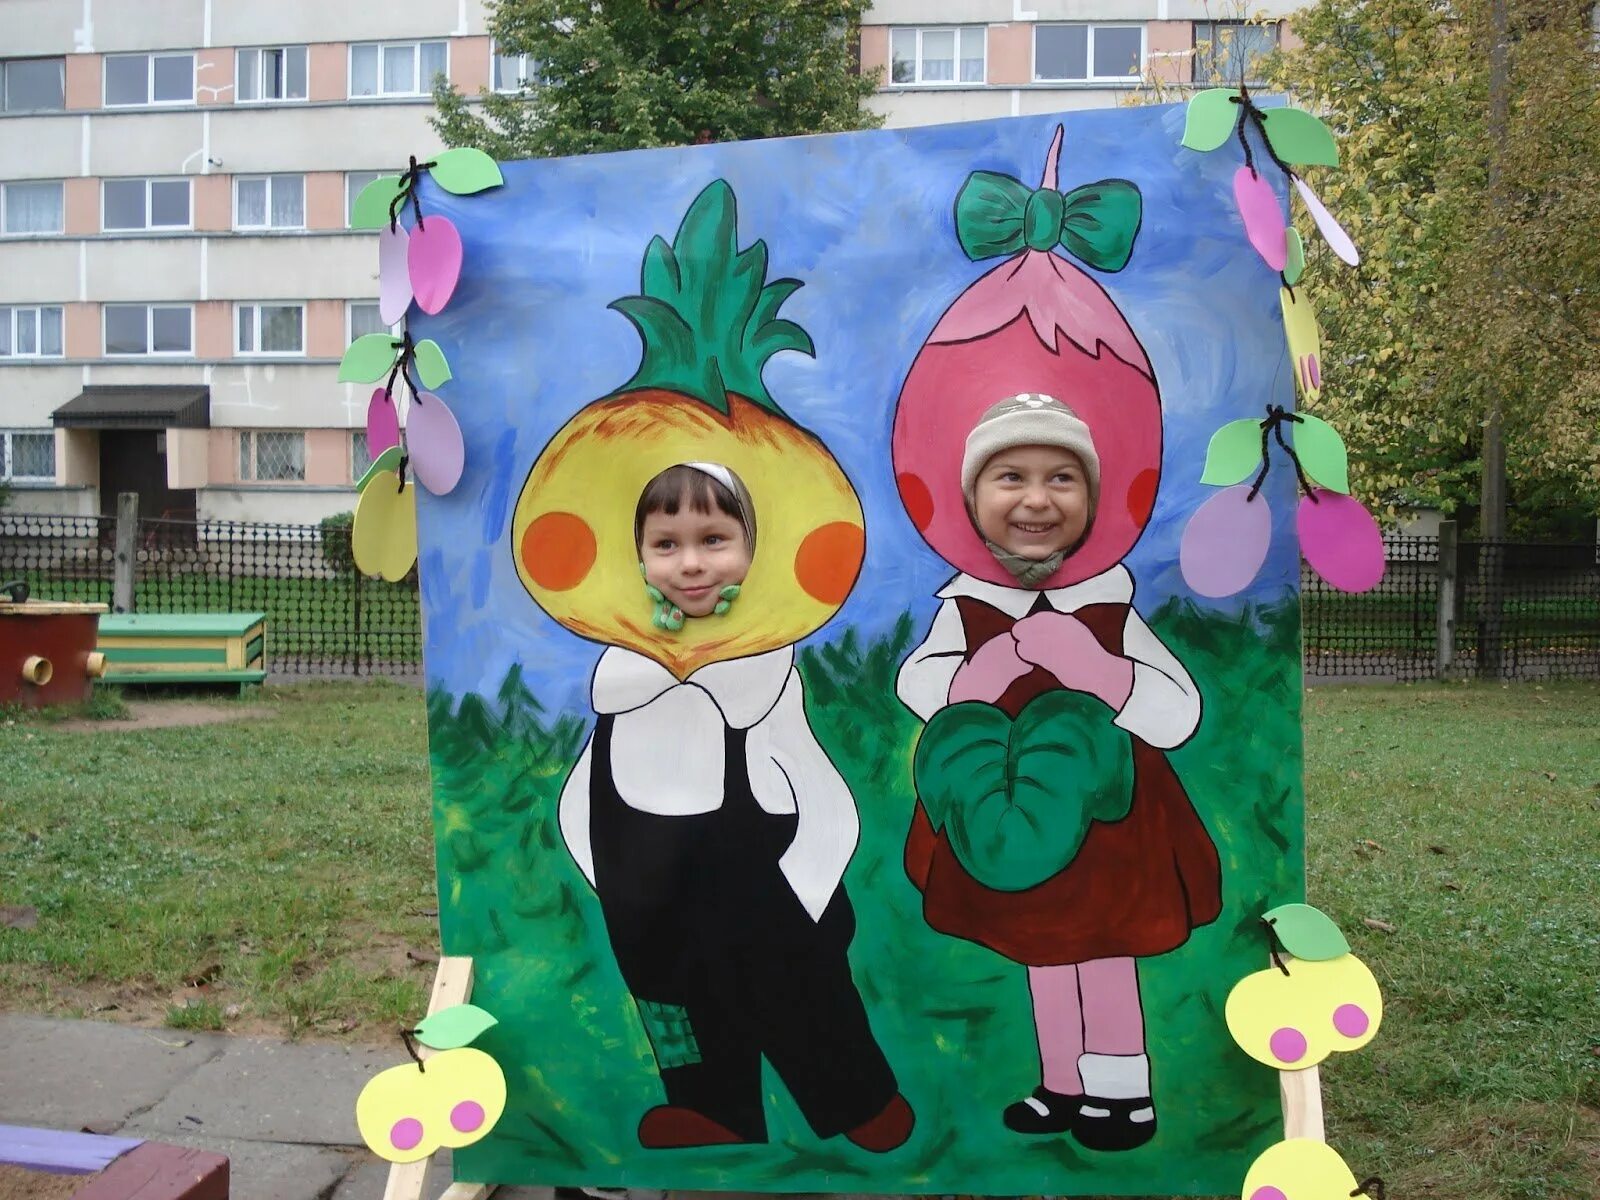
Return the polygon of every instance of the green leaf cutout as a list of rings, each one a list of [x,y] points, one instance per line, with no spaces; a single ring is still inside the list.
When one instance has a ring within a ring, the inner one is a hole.
[[[375,382],[387,374],[395,363],[401,341],[385,333],[362,335],[346,349],[342,358],[337,381],[366,383]]]
[[[1343,494],[1349,494],[1348,453],[1341,437],[1327,422],[1313,416],[1300,413],[1301,419],[1295,426],[1293,437],[1294,448],[1304,470],[1311,478],[1324,487]]]
[[[1209,441],[1201,483],[1217,486],[1229,486],[1241,482],[1259,468],[1262,454],[1261,443],[1261,422],[1246,417],[1223,424],[1213,435]]]
[[[448,1050],[468,1045],[484,1032],[498,1023],[496,1018],[484,1010],[471,1004],[459,1004],[436,1011],[423,1020],[414,1031],[417,1040],[436,1050]]]
[[[397,471],[402,455],[400,446],[390,446],[381,453],[370,465],[355,485],[358,494],[363,491],[375,476],[382,471]]]
[[[1234,131],[1241,113],[1241,106],[1233,102],[1239,94],[1236,89],[1210,89],[1196,93],[1187,106],[1184,132],[1180,144],[1191,149],[1206,152],[1219,148]]]
[[[1292,287],[1298,283],[1303,274],[1305,266],[1304,243],[1295,227],[1291,226],[1286,229],[1287,251],[1287,262],[1282,274],[1285,285]]]
[[[1336,166],[1338,162],[1338,149],[1331,132],[1320,119],[1302,110],[1291,108],[1265,110],[1263,120],[1266,136],[1278,158],[1292,165],[1317,165]]]
[[[1302,903],[1290,903],[1271,909],[1263,915],[1284,949],[1295,958],[1307,961],[1325,961],[1335,959],[1350,953],[1349,943],[1335,923],[1318,909]]]
[[[401,193],[401,177],[397,175],[383,175],[369,183],[359,192],[352,207],[351,227],[358,229],[379,229],[389,225],[392,201]]]
[[[414,362],[419,377],[424,386],[434,390],[453,377],[450,368],[441,348],[432,339],[423,339],[414,346]]]
[[[489,155],[477,148],[462,147],[445,151],[437,155],[429,172],[440,187],[454,194],[471,194],[503,185],[504,181],[499,167]]]

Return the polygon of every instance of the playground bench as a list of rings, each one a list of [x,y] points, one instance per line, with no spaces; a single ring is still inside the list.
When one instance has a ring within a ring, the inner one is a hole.
[[[116,614],[100,617],[98,648],[106,657],[105,683],[162,683],[237,682],[240,687],[265,680],[265,614],[259,612],[186,614]]]

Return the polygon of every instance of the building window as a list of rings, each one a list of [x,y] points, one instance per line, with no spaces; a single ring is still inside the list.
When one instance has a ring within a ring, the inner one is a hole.
[[[351,434],[350,451],[350,467],[352,483],[359,481],[371,465],[372,461],[368,446],[366,430],[353,430]]]
[[[0,184],[0,232],[7,234],[47,234],[64,232],[63,184],[59,181],[47,182],[12,182]]]
[[[1144,26],[1125,24],[1062,24],[1035,26],[1034,79],[1041,82],[1068,81],[1113,81],[1138,82],[1144,59]]]
[[[53,482],[55,478],[55,459],[54,434],[50,431],[18,431],[0,431],[0,478],[12,481],[32,481]]]
[[[297,304],[239,304],[237,308],[236,335],[236,353],[243,355],[299,355],[304,353],[304,306]]]
[[[354,44],[350,48],[349,94],[351,98],[427,95],[432,91],[436,77],[448,74],[448,44],[444,41]]]
[[[236,58],[236,100],[240,102],[303,100],[307,98],[307,48],[302,46],[239,49]]]
[[[235,177],[235,229],[301,229],[305,227],[305,184],[303,175],[278,175],[274,176]]]
[[[1196,21],[1193,26],[1194,34],[1193,81],[1224,84],[1259,81],[1262,77],[1262,64],[1279,46],[1280,24],[1276,22],[1258,23],[1239,21]]]
[[[107,56],[104,61],[104,102],[106,106],[142,106],[155,104],[192,103],[194,99],[195,60],[192,53],[177,54],[148,54]]]
[[[934,84],[983,84],[986,79],[986,26],[959,26],[936,28],[899,27],[891,30],[891,83],[898,85]]]
[[[19,307],[0,307],[0,358],[25,357],[61,357],[63,353],[63,309],[58,306],[23,306]]]
[[[262,481],[266,482],[303,481],[305,477],[305,435],[300,431],[239,431],[239,477],[241,481]]]
[[[496,52],[493,56],[493,73],[492,86],[494,91],[513,93],[536,86],[541,82],[538,60],[529,54],[503,54]]]
[[[39,58],[35,59],[14,59],[0,61],[0,100],[4,111],[13,113],[63,110],[64,106],[64,58]]]
[[[347,304],[347,340],[352,343],[356,338],[370,334],[395,334],[399,328],[399,322],[392,326],[383,323],[380,313],[380,307],[377,302],[363,301],[352,301]]]
[[[193,308],[188,305],[113,304],[104,306],[104,353],[108,356],[167,355],[191,355],[193,351]]]
[[[347,218],[347,228],[352,224],[354,203],[362,190],[383,173],[374,171],[347,172],[345,177],[346,183]]]
[[[186,229],[190,227],[190,180],[110,179],[103,182],[103,208],[102,229],[109,230]]]

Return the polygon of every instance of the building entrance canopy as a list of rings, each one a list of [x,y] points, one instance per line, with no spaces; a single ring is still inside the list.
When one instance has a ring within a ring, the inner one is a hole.
[[[59,428],[114,430],[204,429],[210,427],[209,389],[206,385],[98,385],[85,387],[78,395],[54,411],[53,422]]]

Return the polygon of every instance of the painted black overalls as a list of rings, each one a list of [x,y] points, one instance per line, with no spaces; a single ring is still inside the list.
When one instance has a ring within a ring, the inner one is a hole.
[[[824,1138],[852,1129],[879,1113],[897,1092],[897,1082],[870,1029],[846,956],[856,920],[842,885],[836,889],[819,923],[806,912],[777,864],[798,829],[798,815],[766,813],[752,794],[746,759],[746,730],[725,727],[725,793],[719,810],[671,817],[630,808],[616,791],[611,765],[613,716],[600,715],[592,744],[591,833],[596,886],[616,959],[650,1036],[669,1103],[698,1111],[749,1141],[766,1141],[760,1058],[767,1057],[817,1136]]]

